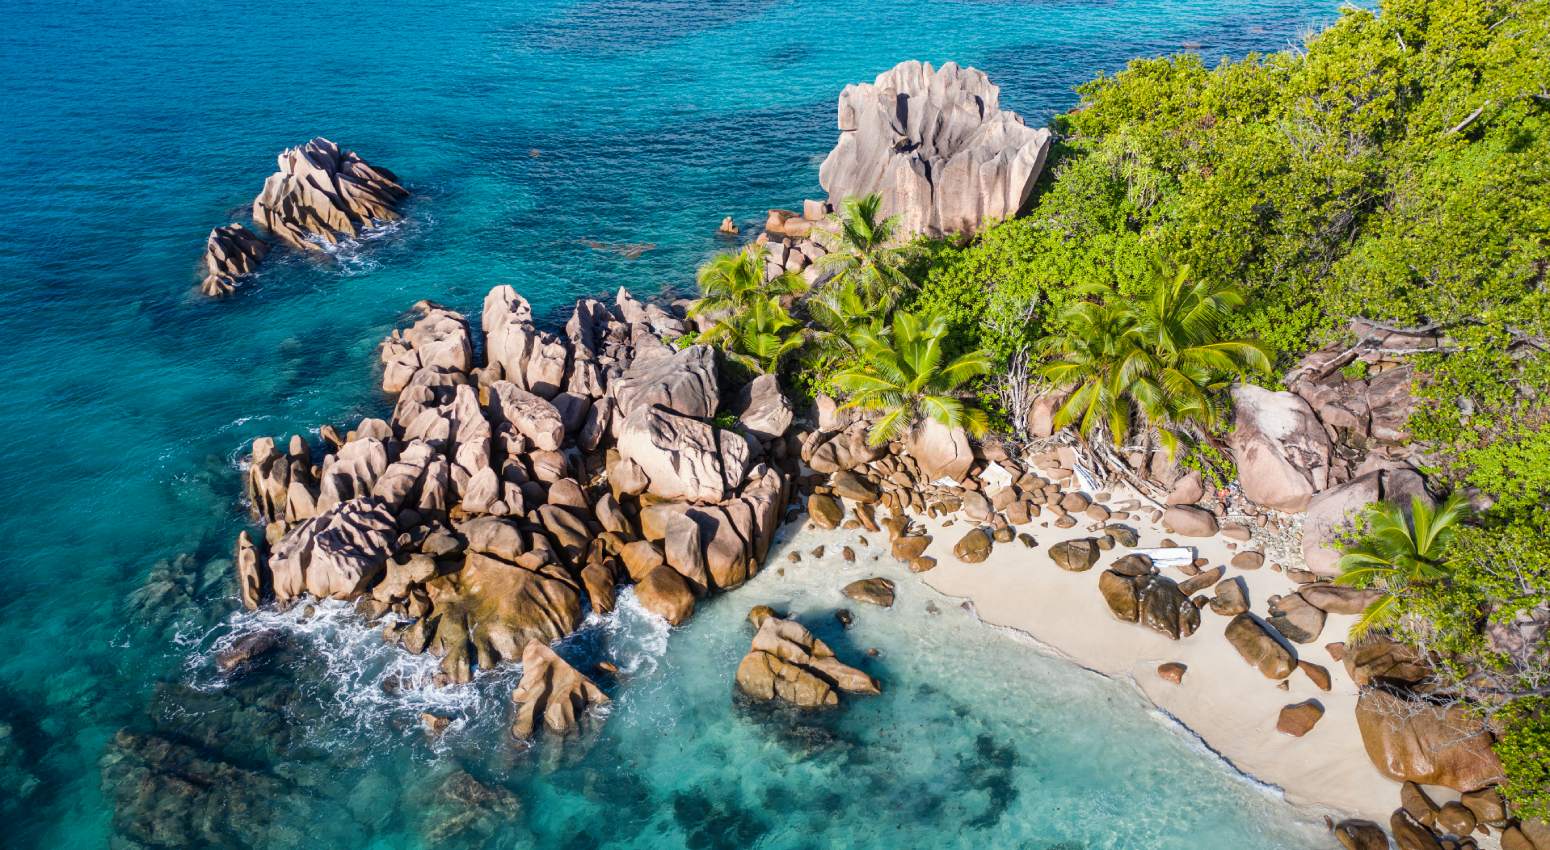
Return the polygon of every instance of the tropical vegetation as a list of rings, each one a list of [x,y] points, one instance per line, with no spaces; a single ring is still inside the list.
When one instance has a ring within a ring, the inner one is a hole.
[[[1413,496],[1408,509],[1391,501],[1377,502],[1367,507],[1359,521],[1363,532],[1352,542],[1347,544],[1339,563],[1339,584],[1378,590],[1380,594],[1351,626],[1350,637],[1359,639],[1375,628],[1391,628],[1397,624],[1404,596],[1409,589],[1446,579],[1449,575],[1444,554],[1469,510],[1467,500],[1455,493],[1438,507],[1420,496]]]
[[[948,359],[942,345],[948,331],[942,316],[921,317],[901,310],[894,313],[889,334],[866,329],[857,334],[856,341],[861,354],[858,362],[835,376],[835,384],[850,397],[845,405],[883,413],[870,427],[869,442],[877,446],[902,435],[926,417],[950,427],[961,427],[976,435],[983,435],[989,422],[983,411],[963,401],[957,393],[969,380],[985,374],[991,367],[991,360],[984,351],[974,351]]]

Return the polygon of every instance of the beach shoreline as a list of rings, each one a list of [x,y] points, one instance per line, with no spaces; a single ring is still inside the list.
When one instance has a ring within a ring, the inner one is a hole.
[[[1040,652],[1132,686],[1158,710],[1234,770],[1254,782],[1277,789],[1288,803],[1311,814],[1386,820],[1401,785],[1380,773],[1366,756],[1354,709],[1359,690],[1325,645],[1342,640],[1354,616],[1330,614],[1317,641],[1296,647],[1299,658],[1327,669],[1332,689],[1323,692],[1301,669],[1286,680],[1286,691],[1243,660],[1223,635],[1229,618],[1203,609],[1201,625],[1194,635],[1175,641],[1149,629],[1113,618],[1096,586],[1101,569],[1124,552],[1117,547],[1085,572],[1065,572],[1048,556],[1053,543],[1089,536],[1101,523],[1082,523],[1067,529],[1054,528],[1047,515],[1017,528],[1037,539],[1033,549],[1017,542],[997,544],[984,562],[967,565],[952,555],[953,544],[975,524],[953,517],[915,517],[933,539],[924,554],[937,559],[936,567],[920,575],[927,585],[946,596],[966,601],[982,624],[1024,635]],[[1213,566],[1226,565],[1234,554],[1225,538],[1184,539],[1168,534],[1142,516],[1122,522],[1139,532],[1139,550],[1159,545],[1166,536],[1194,549]],[[1247,587],[1251,609],[1263,611],[1269,595],[1295,592],[1296,584],[1268,564],[1257,570],[1228,569],[1226,578],[1241,578]],[[1326,710],[1316,726],[1301,738],[1276,731],[1280,708],[1312,699]],[[1170,662],[1187,665],[1182,681],[1176,685],[1158,675],[1158,665]],[[1185,576],[1170,568],[1163,573],[1181,581]]]

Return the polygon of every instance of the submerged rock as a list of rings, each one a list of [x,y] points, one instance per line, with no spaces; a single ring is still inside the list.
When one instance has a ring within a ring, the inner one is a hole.
[[[320,137],[300,146],[283,151],[277,158],[279,170],[268,178],[252,209],[254,221],[280,240],[297,249],[321,252],[323,243],[335,243],[342,237],[355,236],[373,222],[398,220],[397,206],[409,195],[391,171],[368,164],[352,151],[342,151],[335,143]]]
[[[882,194],[884,216],[899,215],[901,230],[908,234],[974,233],[990,221],[1013,217],[1025,204],[1041,172],[1051,144],[1050,131],[1027,127],[1019,116],[999,107],[999,89],[980,71],[949,62],[937,70],[929,64],[909,60],[879,75],[874,82],[848,85],[840,95],[838,113],[839,141],[820,167],[820,180],[832,204],[874,193]]]

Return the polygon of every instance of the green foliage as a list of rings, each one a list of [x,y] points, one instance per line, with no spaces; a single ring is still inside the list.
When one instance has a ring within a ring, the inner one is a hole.
[[[670,340],[670,344],[677,350],[683,350],[697,343],[700,337],[700,333],[696,330],[690,330]]]
[[[764,245],[752,243],[742,249],[718,254],[699,268],[696,276],[702,297],[689,310],[691,316],[725,317],[747,308],[754,300],[767,296],[798,295],[806,291],[805,281],[798,275],[788,272],[780,275],[769,281],[764,280],[767,250]]]
[[[880,217],[881,195],[873,194],[868,196],[845,198],[839,211],[829,217],[830,228],[821,227],[813,229],[813,236],[828,252],[814,263],[821,272],[830,275],[830,285],[846,285],[861,293],[874,308],[886,314],[915,285],[903,269],[908,261],[908,248],[897,245],[898,217]]]
[[[759,373],[771,373],[777,370],[783,358],[793,353],[804,344],[805,335],[799,324],[782,306],[778,298],[771,296],[757,296],[748,301],[743,307],[703,333],[699,339],[704,342],[720,345],[728,357],[742,366]]]
[[[1515,815],[1521,818],[1550,820],[1550,697],[1539,696],[1517,700],[1498,715],[1502,731],[1494,747],[1503,764],[1506,779],[1501,788]]]
[[[1237,469],[1231,455],[1222,450],[1209,440],[1201,440],[1190,445],[1189,451],[1180,458],[1180,465],[1200,472],[1206,482],[1214,488],[1225,488],[1237,479]]]
[[[1438,507],[1420,497],[1412,497],[1408,515],[1400,505],[1385,501],[1369,505],[1358,521],[1361,531],[1357,539],[1343,547],[1338,584],[1382,590],[1383,595],[1368,606],[1350,629],[1350,637],[1357,638],[1374,629],[1396,625],[1403,610],[1402,601],[1412,587],[1423,586],[1447,578],[1449,574],[1445,553],[1469,511],[1468,502],[1455,493]]]
[[[1171,273],[1157,263],[1146,299],[1105,293],[1100,301],[1077,301],[1059,316],[1060,331],[1042,340],[1039,348],[1049,360],[1040,373],[1050,385],[1070,389],[1070,395],[1054,415],[1057,428],[1073,424],[1089,439],[1107,439],[1120,446],[1137,426],[1144,432],[1154,429],[1172,453],[1183,439],[1224,421],[1222,394],[1231,381],[1270,368],[1264,348],[1252,341],[1222,339],[1222,327],[1245,298],[1238,287],[1193,278],[1188,266]]]
[[[1340,374],[1348,380],[1359,380],[1364,379],[1368,375],[1369,369],[1368,363],[1364,360],[1357,359],[1353,361],[1340,369]]]
[[[901,310],[894,313],[889,334],[866,328],[857,332],[856,346],[861,353],[857,363],[834,376],[835,385],[850,396],[845,405],[884,412],[884,416],[871,426],[869,441],[876,446],[898,437],[926,416],[950,427],[965,427],[976,435],[985,433],[987,422],[984,412],[970,405],[959,396],[962,386],[990,369],[991,359],[982,351],[969,352],[947,361],[942,344],[948,332],[945,319],[940,316],[921,317]]]
[[[725,430],[737,430],[740,424],[740,419],[736,414],[725,410],[716,414],[712,420],[711,424],[716,427]]]

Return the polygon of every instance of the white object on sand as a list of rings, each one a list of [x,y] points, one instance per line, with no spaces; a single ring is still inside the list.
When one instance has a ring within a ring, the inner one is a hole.
[[[1167,547],[1169,548],[1141,549],[1136,550],[1137,554],[1147,555],[1155,567],[1162,569],[1173,567],[1180,567],[1192,563],[1195,559],[1195,554],[1193,549],[1189,547]]]
[[[1003,487],[1012,483],[1013,479],[1011,473],[997,462],[991,461],[979,476],[982,481],[991,486]]]

